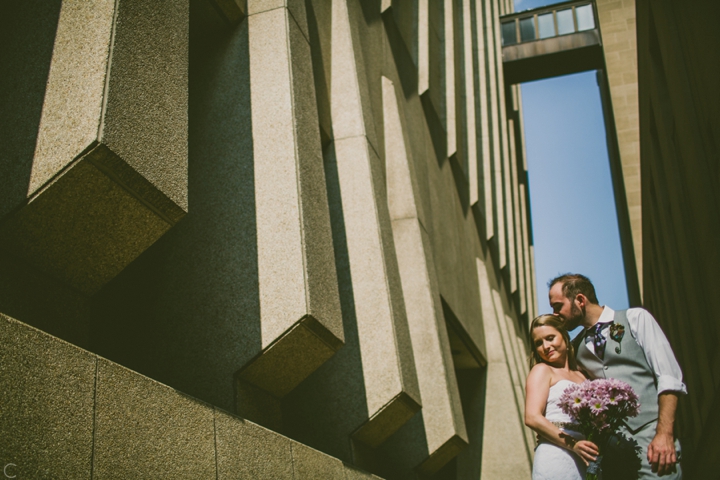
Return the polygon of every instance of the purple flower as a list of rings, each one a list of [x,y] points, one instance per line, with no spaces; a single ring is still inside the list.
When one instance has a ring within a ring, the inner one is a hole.
[[[639,412],[639,405],[638,396],[628,384],[615,379],[601,379],[593,381],[586,381],[581,384],[569,386],[563,393],[558,402],[559,408],[580,425],[580,430],[589,438],[595,438],[616,432],[622,422],[628,418],[636,416]]]

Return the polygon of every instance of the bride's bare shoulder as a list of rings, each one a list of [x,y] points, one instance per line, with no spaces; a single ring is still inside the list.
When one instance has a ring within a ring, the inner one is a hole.
[[[544,363],[538,363],[532,367],[528,375],[528,381],[539,381],[546,380],[549,382],[551,380],[553,373],[552,367]]]

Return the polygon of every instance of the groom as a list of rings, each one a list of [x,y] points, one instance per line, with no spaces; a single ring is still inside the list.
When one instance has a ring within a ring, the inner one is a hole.
[[[659,478],[682,479],[681,468],[678,462],[679,444],[674,438],[674,425],[678,396],[687,393],[681,371],[666,337],[651,314],[642,308],[634,308],[624,311],[616,311],[599,305],[594,287],[588,278],[579,274],[565,274],[553,279],[548,283],[550,304],[555,314],[563,319],[568,331],[582,325],[585,330],[574,340],[577,364],[593,378],[616,378],[631,385],[640,398],[640,414],[626,422],[628,431],[642,448],[643,456],[647,456],[647,462],[643,461],[639,479]]]

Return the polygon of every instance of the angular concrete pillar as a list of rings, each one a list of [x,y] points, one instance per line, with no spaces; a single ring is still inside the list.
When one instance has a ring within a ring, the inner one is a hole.
[[[367,77],[358,69],[364,65],[356,28],[361,16],[360,5],[353,1],[334,0],[332,24],[332,59],[331,110],[333,119],[334,147],[345,227],[363,376],[368,418],[353,434],[353,438],[373,447],[379,445],[408,420],[420,407],[420,397],[392,235],[382,165],[376,150],[375,133],[369,111]]]
[[[270,2],[251,0],[248,4],[250,75],[260,308],[261,352],[237,372],[237,377],[258,387],[278,398],[283,397],[335,353],[344,340],[321,147],[311,59],[304,5],[302,1]]]
[[[65,0],[61,6],[32,161],[17,159],[27,163],[28,172],[15,172],[27,188],[27,195],[1,207],[0,238],[1,247],[25,257],[36,266],[87,294],[93,294],[183,217],[187,210],[187,190],[188,2],[164,0],[150,3],[138,0],[103,0],[88,2]]]
[[[491,160],[490,129],[491,129],[487,94],[488,88],[488,69],[486,61],[488,55],[483,25],[484,21],[482,6],[476,5],[475,10],[475,16],[477,51],[479,100],[480,111],[478,118],[480,124],[478,136],[480,143],[478,154],[482,159],[482,170],[478,167],[478,173],[482,172],[482,182],[478,182],[478,187],[482,187],[483,196],[477,193],[478,200],[483,202],[482,211],[485,215],[485,240],[491,239],[495,234],[495,212],[493,208],[493,181]]]
[[[486,265],[477,258],[477,267],[488,360],[486,378],[481,479],[516,479],[529,478],[531,473],[534,441],[532,432],[523,425],[524,405],[524,395],[518,388],[519,370],[505,324],[505,314],[500,294],[491,284],[491,280],[487,274],[493,270],[493,265]]]
[[[445,323],[430,245],[430,239],[419,213],[423,205],[418,200],[419,193],[412,160],[409,156],[394,86],[390,80],[383,77],[384,138],[387,179],[388,202],[408,322],[420,392],[423,404],[422,411],[425,438],[419,440],[427,445],[427,455],[418,466],[420,471],[430,475],[437,471],[467,445],[468,440],[453,363],[451,348]]]
[[[503,139],[501,132],[500,110],[504,107],[504,103],[500,103],[499,92],[502,88],[502,84],[498,80],[499,76],[498,67],[501,63],[500,47],[495,42],[494,24],[498,21],[494,16],[492,1],[487,1],[476,7],[482,11],[484,29],[478,24],[478,31],[483,30],[485,35],[485,47],[488,69],[488,87],[489,95],[487,116],[489,116],[491,153],[492,160],[491,175],[493,179],[493,215],[496,222],[494,233],[496,237],[499,255],[498,267],[502,269],[507,265],[507,252],[505,220],[505,204],[503,196],[503,190],[504,186],[502,157]]]
[[[455,7],[452,1],[444,2],[444,45],[445,49],[444,53],[445,65],[445,88],[447,143],[447,156],[449,157],[457,152],[457,135],[456,112],[456,80],[455,71],[457,64],[455,50]]]

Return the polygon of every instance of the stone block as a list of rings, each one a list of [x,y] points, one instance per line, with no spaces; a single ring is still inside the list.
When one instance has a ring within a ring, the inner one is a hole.
[[[28,173],[26,196],[13,206],[15,212],[0,222],[0,242],[6,250],[18,253],[43,270],[87,294],[94,293],[182,218],[187,210],[187,131],[188,3],[167,1],[150,3],[134,0],[89,2],[65,1],[60,10],[34,152]]]
[[[20,478],[90,478],[92,470],[91,464],[93,445],[93,408],[96,362],[95,356],[0,313],[0,415],[0,462],[5,466],[13,464],[5,473]]]
[[[314,88],[310,47],[289,9],[281,5],[269,10],[257,10],[260,2],[250,3],[248,23],[251,96],[260,309],[261,352],[238,371],[238,376],[278,397],[284,396],[330,357],[344,342],[334,257],[327,254],[333,248]],[[298,15],[306,16],[304,6]]]
[[[97,375],[94,454],[93,459],[93,475],[102,478],[210,478],[215,476],[216,470],[213,407],[104,359],[99,359]]]
[[[238,372],[238,376],[244,380],[258,386],[278,398],[282,398],[294,388],[306,377],[315,370],[334,354],[342,345],[341,341],[332,335],[312,317],[306,316],[262,352],[259,356]]]
[[[277,479],[293,479],[292,443],[289,439],[250,422],[234,416],[220,410],[215,410],[216,447],[217,451],[217,478],[222,479],[230,478]]]

